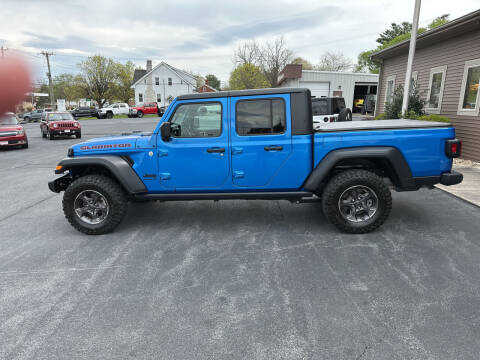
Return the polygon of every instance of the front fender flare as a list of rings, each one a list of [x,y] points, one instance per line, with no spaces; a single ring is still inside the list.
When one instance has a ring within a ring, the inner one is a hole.
[[[145,185],[127,161],[121,157],[117,156],[91,156],[87,157],[81,157],[65,158],[57,164],[62,167],[54,172],[58,174],[63,174],[65,171],[96,166],[98,167],[102,167],[108,170],[112,175],[123,187],[129,194],[138,194],[147,192],[147,189]]]
[[[367,160],[384,159],[388,161],[396,175],[397,187],[400,190],[413,190],[417,187],[413,178],[410,168],[403,155],[397,148],[391,147],[357,147],[355,148],[350,148],[333,150],[324,157],[308,177],[304,184],[304,189],[312,192],[317,190],[322,182],[326,179],[332,169],[342,160],[357,159]]]

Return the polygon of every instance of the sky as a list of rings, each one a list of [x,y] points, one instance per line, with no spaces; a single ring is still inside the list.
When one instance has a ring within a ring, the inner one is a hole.
[[[326,50],[341,53],[355,61],[361,51],[376,48],[376,37],[393,22],[412,21],[414,0],[338,0],[334,1],[312,0],[271,0],[243,1],[179,0],[175,1],[153,0],[134,1],[130,0],[84,0],[2,0],[0,31],[0,45],[8,47],[7,53],[23,54],[31,63],[36,81],[46,77],[46,62],[39,52],[46,50],[55,54],[51,59],[52,75],[78,72],[78,63],[90,55],[100,54],[120,62],[132,61],[139,67],[145,67],[146,59],[152,59],[154,64],[164,61],[175,67],[203,75],[214,74],[223,81],[227,80],[234,67],[233,58],[234,51],[240,43],[254,39],[261,43],[283,35],[288,47],[300,56],[315,64]],[[437,16],[448,14],[454,19],[479,8],[479,0],[422,0],[420,26],[426,26]]]

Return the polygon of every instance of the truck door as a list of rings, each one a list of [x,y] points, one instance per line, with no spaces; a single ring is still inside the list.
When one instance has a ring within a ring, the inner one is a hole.
[[[271,182],[275,175],[287,160],[292,152],[290,98],[290,94],[278,94],[274,95],[237,97],[231,97],[231,144],[233,185],[237,187],[250,188],[250,187],[272,189],[280,188],[279,183],[272,186]]]
[[[228,135],[227,97],[218,99],[194,101],[190,100],[178,102],[169,119],[172,130],[172,137],[168,142],[163,141],[160,134],[157,136],[159,177],[162,186],[182,191],[195,190],[213,190],[222,186],[229,179],[230,165]]]

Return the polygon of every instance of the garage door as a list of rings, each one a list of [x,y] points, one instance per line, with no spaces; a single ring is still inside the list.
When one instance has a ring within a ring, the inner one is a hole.
[[[300,82],[300,87],[310,89],[312,96],[320,97],[325,96],[329,96],[329,89],[330,85],[329,82]]]

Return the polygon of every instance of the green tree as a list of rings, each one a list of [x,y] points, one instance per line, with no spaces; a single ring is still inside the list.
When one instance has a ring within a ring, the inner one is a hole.
[[[229,85],[230,89],[235,90],[265,88],[269,87],[269,83],[267,79],[262,71],[258,66],[251,64],[244,64],[236,67],[232,72],[230,76]]]
[[[401,35],[408,33],[410,33],[412,29],[412,24],[408,22],[403,22],[400,24],[392,23],[390,27],[380,34],[376,41],[378,44],[383,45],[389,42],[395,38]]]
[[[385,114],[387,119],[398,119],[402,116],[403,91],[404,93],[403,85],[398,85],[395,89],[392,95],[391,101],[385,105]],[[408,105],[407,114],[403,114],[403,118],[404,117],[409,118],[407,117],[415,118],[424,115],[425,100],[423,100],[423,94],[418,90],[416,86],[413,86],[412,91],[410,92]]]
[[[57,75],[53,80],[54,86],[54,93],[56,99],[64,99],[67,101],[75,101],[86,95],[85,90],[81,85],[82,80],[81,76],[67,73]]]
[[[360,72],[378,73],[380,65],[371,60],[370,55],[376,52],[384,49],[403,41],[408,40],[411,36],[411,24],[404,22],[400,25],[392,23],[391,28],[384,31],[376,41],[380,44],[374,49],[361,52],[358,56],[355,71]],[[449,15],[445,14],[436,18],[429,24],[427,28],[421,27],[418,30],[418,34],[424,33],[425,31],[433,29],[446,23],[449,21]],[[394,37],[391,37],[395,34],[398,34]],[[410,24],[408,26],[404,24]]]
[[[107,101],[108,101],[114,98],[118,77],[117,65],[113,60],[100,55],[94,55],[81,62],[79,66],[81,74],[81,84],[85,90],[87,96],[95,100],[101,108]]]
[[[117,80],[114,89],[114,95],[115,99],[121,100],[123,102],[128,103],[130,99],[134,98],[134,89],[131,88],[135,67],[134,63],[130,61],[124,64],[118,63],[115,64],[116,68],[116,74]]]
[[[312,64],[307,60],[301,57],[297,57],[290,63],[295,64],[301,64],[303,70],[313,70],[314,68]]]
[[[215,75],[211,74],[205,76],[205,79],[209,86],[210,86],[217,90],[220,90],[220,81]]]

